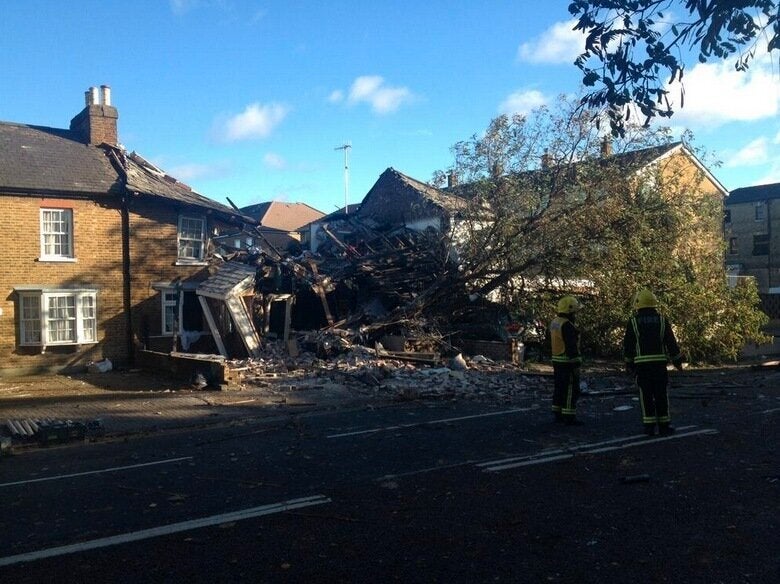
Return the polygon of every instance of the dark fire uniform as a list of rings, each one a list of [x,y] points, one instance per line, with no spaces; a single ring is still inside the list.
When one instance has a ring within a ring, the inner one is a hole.
[[[554,387],[552,407],[556,419],[570,423],[575,423],[576,405],[580,392],[580,367],[582,362],[579,347],[580,333],[572,321],[573,316],[566,314],[560,314],[550,323],[550,330],[553,368],[554,372]]]
[[[640,308],[627,324],[624,339],[624,356],[627,367],[635,374],[640,393],[640,400],[642,407],[642,419],[646,433],[654,435],[656,423],[661,434],[670,433],[670,414],[669,409],[667,364],[669,360],[680,370],[683,359],[670,323],[653,307]]]

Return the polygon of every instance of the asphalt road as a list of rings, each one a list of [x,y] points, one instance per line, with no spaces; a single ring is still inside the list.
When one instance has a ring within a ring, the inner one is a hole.
[[[694,379],[672,400],[678,432],[670,437],[648,439],[642,435],[637,401],[622,393],[585,397],[579,411],[587,425],[573,428],[552,424],[547,403],[532,396],[509,407],[485,403],[415,402],[356,412],[333,412],[291,417],[270,423],[238,423],[230,427],[165,434],[117,442],[33,451],[0,462],[0,582],[646,582],[759,583],[780,581],[780,457],[777,453],[780,388],[697,386]]]

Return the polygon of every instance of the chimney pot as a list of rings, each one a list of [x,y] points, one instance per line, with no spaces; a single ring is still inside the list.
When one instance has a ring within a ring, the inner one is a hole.
[[[457,186],[458,182],[458,177],[457,173],[453,170],[451,170],[447,175],[447,184],[448,188],[451,188]]]
[[[612,154],[612,141],[610,136],[603,136],[601,143],[601,157],[604,158],[610,157]]]
[[[541,157],[541,168],[543,169],[547,169],[550,167],[551,157],[547,149],[545,149]]]
[[[85,144],[94,145],[108,144],[113,145],[118,144],[117,127],[118,112],[115,107],[111,106],[110,89],[106,84],[99,88],[94,86],[85,92],[85,108],[70,121],[70,130],[75,132]]]

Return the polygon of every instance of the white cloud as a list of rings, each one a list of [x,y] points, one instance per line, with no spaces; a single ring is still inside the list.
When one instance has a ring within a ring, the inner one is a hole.
[[[754,184],[760,185],[763,184],[767,184],[780,183],[780,163],[774,162],[769,168],[766,173],[757,180]]]
[[[548,103],[549,99],[537,90],[519,90],[509,95],[499,106],[499,113],[510,115],[519,114],[521,115],[530,113],[531,111]]]
[[[279,170],[284,169],[287,165],[286,160],[278,154],[272,152],[266,153],[263,158],[263,162],[267,167],[272,169]]]
[[[273,103],[265,105],[259,103],[249,104],[242,113],[233,116],[217,124],[217,136],[220,140],[231,142],[252,139],[267,138],[284,119],[289,112],[289,107],[283,104]]]
[[[577,21],[573,19],[555,23],[541,34],[530,41],[520,44],[517,53],[518,60],[533,63],[558,64],[562,63],[571,64],[585,49],[586,36],[580,31],[572,30]]]
[[[777,88],[777,80],[768,59],[753,60],[750,68],[743,72],[736,71],[731,60],[716,63],[698,64],[683,76],[684,104],[680,107],[680,85],[676,83],[670,87],[670,100],[673,104],[675,122],[690,125],[702,124],[709,128],[735,121],[744,122],[777,117],[779,108],[780,94]]]
[[[748,166],[753,166],[765,164],[769,159],[769,142],[766,138],[762,137],[752,141],[740,150],[729,159],[726,164],[727,167]]]
[[[332,103],[340,103],[344,98],[344,92],[341,90],[336,90],[332,91],[328,98],[328,101]]]
[[[219,162],[209,164],[189,163],[181,164],[170,167],[166,172],[171,176],[182,182],[186,182],[201,179],[208,179],[225,177],[230,173],[231,165],[226,162]]]
[[[780,130],[775,136],[773,140],[773,143],[776,144],[780,144]]]
[[[376,114],[386,114],[394,112],[402,105],[410,102],[414,98],[412,93],[407,87],[392,87],[387,85],[382,77],[374,75],[375,76],[362,76],[355,79],[350,87],[347,97],[348,104],[368,103]],[[344,98],[344,92],[337,90],[331,93],[329,101],[338,102]]]

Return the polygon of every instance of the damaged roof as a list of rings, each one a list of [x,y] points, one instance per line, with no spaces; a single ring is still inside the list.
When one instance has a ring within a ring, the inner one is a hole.
[[[127,155],[122,149],[104,145],[99,146],[86,144],[78,133],[70,130],[5,122],[0,122],[0,192],[7,194],[44,194],[95,196],[122,195],[125,191],[159,197],[212,210],[231,217],[239,217],[243,222],[254,223],[253,218],[243,216],[235,210],[203,196],[165,173],[135,153]]]
[[[392,168],[389,168],[382,173],[363,200],[357,214],[360,218],[369,216],[379,220],[402,223],[407,220],[443,213],[452,217],[469,204],[465,199],[414,179]]]
[[[40,194],[53,193],[84,194],[92,195],[119,194],[123,191],[121,178],[103,148],[85,144],[76,133],[68,130],[12,123],[0,122],[0,191],[7,193],[33,193]]]
[[[127,190],[137,194],[159,197],[190,205],[194,205],[224,214],[233,217],[238,217],[249,223],[255,223],[254,219],[244,215],[232,208],[212,200],[197,192],[187,185],[177,180],[146,160],[135,152],[126,155],[120,150],[116,149],[114,152],[125,173],[126,186]]]
[[[208,297],[223,300],[234,294],[253,288],[256,271],[256,267],[238,262],[226,262],[219,267],[218,271],[200,284],[197,289],[197,294]]]

